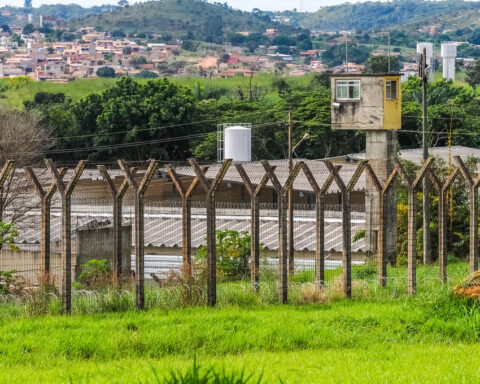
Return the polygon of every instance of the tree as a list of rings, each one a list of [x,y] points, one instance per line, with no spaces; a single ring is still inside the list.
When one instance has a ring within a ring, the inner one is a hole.
[[[205,37],[206,41],[210,42],[214,42],[217,38],[223,36],[223,21],[221,16],[215,16],[211,15],[206,18],[204,27],[205,33]]]
[[[42,125],[42,115],[37,111],[24,111],[10,110],[4,107],[0,107],[0,164],[4,164],[6,160],[13,160],[18,169],[27,165],[33,165],[41,159],[52,144],[51,135],[51,127]],[[13,171],[11,175],[7,180],[0,194],[0,209],[4,212],[8,212],[8,221],[13,223],[33,209],[38,207],[38,201],[25,199],[25,189],[29,187],[29,183],[24,177],[14,177]]]
[[[119,0],[117,4],[118,4],[118,7],[123,8],[127,8],[129,7],[129,3],[128,0]]]
[[[22,46],[24,44],[24,40],[22,39],[21,39],[20,35],[16,34],[12,34],[12,37],[11,35],[10,40],[13,42],[17,42],[18,44],[18,46]]]
[[[24,8],[29,9],[33,8],[32,7],[32,0],[25,0],[24,3]]]
[[[104,67],[98,68],[97,72],[96,70],[96,74],[98,77],[109,78],[114,78],[115,76],[115,71],[113,68],[106,66]]]
[[[34,97],[34,101],[24,101],[24,105],[27,110],[31,110],[37,108],[53,104],[63,104],[65,101],[65,95],[66,94],[62,93],[37,92]]]
[[[26,25],[25,25],[22,31],[23,34],[25,35],[29,35],[34,32],[34,28],[33,24],[28,24]]]
[[[480,59],[475,61],[474,65],[470,66],[467,70],[466,72],[467,76],[466,80],[469,85],[473,87],[476,87],[479,83],[480,85]]]
[[[141,65],[145,64],[147,63],[147,59],[143,56],[133,57],[129,62],[129,64],[133,66],[135,69],[139,69]]]
[[[379,73],[398,72],[400,68],[398,59],[397,57],[379,56],[370,56],[366,63],[365,68],[365,73]],[[389,66],[389,61],[390,63],[390,69]]]
[[[146,70],[142,70],[139,74],[135,75],[135,77],[140,78],[158,78],[158,74],[154,72]]]
[[[167,159],[184,159],[190,156],[191,152],[188,140],[177,140],[173,138],[194,133],[191,126],[184,125],[195,118],[195,101],[191,91],[184,87],[176,85],[167,79],[151,80],[145,83],[140,83],[129,77],[122,77],[114,86],[99,94],[90,96],[75,107],[73,112],[77,119],[78,128],[79,132],[94,132],[94,137],[91,146],[99,147],[98,151],[90,153],[90,158],[97,160],[124,158],[143,160],[148,158]],[[155,145],[148,145],[150,142]]]
[[[219,60],[220,63],[228,63],[229,59],[230,59],[230,55],[228,53],[224,53],[220,55]]]

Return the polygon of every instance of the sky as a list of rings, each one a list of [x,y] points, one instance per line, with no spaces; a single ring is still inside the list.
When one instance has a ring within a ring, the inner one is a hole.
[[[304,11],[316,11],[321,6],[334,5],[347,2],[344,0],[227,0],[227,2],[232,7],[248,11],[250,11],[254,8],[259,8],[263,10],[279,11],[284,10],[291,10],[294,8],[300,9],[300,3],[302,1]],[[76,3],[85,7],[104,4],[116,4],[119,0],[37,0],[33,0],[33,6],[37,7],[42,4],[46,4],[63,3],[63,4]],[[10,5],[13,6],[23,6],[24,0],[0,0],[0,6]],[[358,2],[363,0],[350,0],[350,2]],[[224,3],[226,0],[218,0],[216,1]],[[130,4],[135,1],[130,0]]]

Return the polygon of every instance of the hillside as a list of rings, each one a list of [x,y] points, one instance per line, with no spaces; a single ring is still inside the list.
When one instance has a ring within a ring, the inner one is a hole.
[[[170,34],[177,37],[183,36],[189,32],[193,33],[196,39],[209,41],[222,40],[227,34],[241,31],[258,32],[264,32],[268,28],[275,28],[286,31],[294,29],[291,26],[278,25],[271,21],[269,17],[262,16],[233,9],[225,5],[219,5],[193,0],[161,0],[136,4],[126,8],[121,8],[114,11],[88,17],[71,23],[75,26],[94,26],[104,30],[122,29],[128,32],[144,32]]]
[[[89,15],[98,14],[107,11],[115,9],[116,7],[112,5],[104,5],[85,8],[77,4],[44,4],[36,8],[29,9],[9,6],[1,7],[0,10],[5,15],[0,15],[0,23],[3,24],[14,23],[18,21],[16,17],[19,16],[26,18],[30,12],[36,20],[41,15],[46,15],[55,17],[62,20],[83,18]]]
[[[387,28],[420,21],[421,20],[430,19],[435,20],[436,16],[444,17],[464,11],[480,10],[480,2],[474,1],[453,0],[439,1],[411,0],[396,0],[387,2],[369,2],[353,4],[348,3],[336,6],[324,7],[313,13],[292,14],[292,21],[295,25],[313,30],[317,30],[336,31],[344,29],[362,31]]]

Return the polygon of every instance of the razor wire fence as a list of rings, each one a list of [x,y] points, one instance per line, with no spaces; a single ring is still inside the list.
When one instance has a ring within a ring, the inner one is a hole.
[[[57,168],[51,161],[37,167],[16,169],[11,161],[5,164],[0,175],[1,211],[4,223],[14,223],[19,235],[9,247],[5,244],[0,252],[0,269],[5,275],[0,286],[3,291],[17,295],[33,292],[46,285],[61,299],[63,312],[71,312],[72,301],[84,302],[97,293],[109,291],[123,294],[140,309],[161,303],[169,306],[214,304],[245,294],[264,302],[320,301],[328,293],[344,297],[369,294],[387,286],[392,294],[403,292],[416,293],[417,287],[447,282],[447,258],[454,231],[450,222],[454,203],[461,209],[468,209],[470,219],[466,250],[471,271],[478,269],[478,179],[460,158],[456,158],[456,166],[446,171],[434,169],[435,162],[431,158],[419,169],[409,168],[395,159],[384,161],[296,161],[292,169],[283,161],[236,163],[226,160],[220,164],[201,165],[192,159],[189,166],[161,165],[153,160],[135,168],[123,161],[117,166],[90,168],[83,161],[74,169]],[[417,241],[418,233],[422,230],[418,207],[418,186],[426,176],[432,184],[430,195],[436,220],[431,230],[437,263],[417,271],[417,256],[423,252]],[[393,268],[403,262],[408,268]],[[464,200],[453,199],[454,192]],[[14,277],[6,275],[13,270]]]

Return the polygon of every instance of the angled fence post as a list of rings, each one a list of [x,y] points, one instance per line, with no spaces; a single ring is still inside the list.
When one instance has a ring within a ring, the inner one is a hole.
[[[408,191],[408,251],[407,249],[408,257],[408,294],[415,294],[417,289],[416,278],[416,225],[417,203],[416,189],[419,183],[422,181],[429,169],[433,164],[433,158],[427,159],[413,181],[410,181],[408,176],[400,161],[396,158],[394,158],[394,163],[399,175],[406,186]]]
[[[194,178],[190,185],[186,189],[180,177],[176,172],[172,165],[167,165],[165,167],[181,198],[182,206],[182,260],[183,258],[182,275],[185,277],[192,277],[192,262],[191,258],[192,254],[191,247],[191,199],[199,183],[198,177]],[[202,173],[205,174],[209,167],[202,167]]]
[[[71,312],[71,283],[72,279],[71,256],[71,197],[72,193],[80,178],[87,162],[83,160],[79,162],[70,180],[67,185],[64,185],[62,176],[61,176],[59,171],[55,166],[52,159],[46,159],[45,162],[52,176],[52,180],[56,185],[56,187],[61,197],[62,203],[62,266],[63,270],[62,289],[62,304],[63,312],[67,314]]]
[[[430,171],[429,175],[433,185],[438,192],[439,197],[438,204],[438,255],[440,278],[445,284],[447,281],[447,207],[447,192],[453,183],[460,171],[458,167],[453,170],[453,171],[447,178],[443,185],[442,182],[435,174],[434,172]]]
[[[306,163],[303,166],[303,170],[312,188],[316,198],[316,242],[315,265],[315,282],[320,287],[324,286],[325,282],[325,249],[324,245],[325,229],[325,196],[334,180],[332,173],[330,173],[322,187],[319,186],[310,168]],[[341,168],[338,165],[337,171]]]
[[[122,241],[123,206],[123,199],[130,185],[129,181],[126,177],[118,189],[117,189],[113,181],[108,172],[107,168],[103,165],[98,165],[97,167],[102,176],[104,181],[112,196],[113,200],[113,269],[117,278],[124,274],[128,273],[130,266],[123,266]],[[137,168],[131,168],[130,170],[133,176],[135,175]]]
[[[144,195],[153,176],[158,166],[158,161],[152,160],[149,161],[149,165],[141,182],[138,184],[130,168],[124,160],[118,160],[118,163],[125,176],[125,178],[128,183],[133,189],[135,193],[135,259],[136,269],[135,274],[136,296],[136,303],[137,309],[144,309],[145,307],[144,265],[144,241],[145,243],[144,234]]]
[[[189,162],[193,169],[207,195],[207,205],[206,209],[207,221],[207,299],[208,305],[212,307],[216,305],[216,221],[215,194],[232,162],[232,159],[225,159],[220,168],[214,180],[208,181],[199,165],[195,159],[189,159]]]
[[[260,224],[259,203],[259,195],[266,185],[269,179],[267,174],[264,175],[258,185],[255,187],[251,181],[242,164],[236,164],[236,168],[242,179],[248,193],[249,193],[251,202],[251,284],[255,292],[259,292],[259,263],[260,251],[259,247],[260,243],[259,228]]]
[[[351,246],[352,239],[351,232],[351,208],[350,195],[358,180],[365,169],[367,162],[361,160],[347,186],[344,182],[335,166],[328,160],[326,160],[325,164],[331,173],[341,192],[342,202],[342,221],[343,225],[342,236],[342,259],[343,285],[344,293],[347,298],[350,298],[352,293],[351,280],[351,261],[352,263]]]
[[[469,254],[470,271],[473,272],[478,270],[478,190],[480,182],[480,175],[474,180],[471,175],[460,156],[454,156],[454,159],[469,189],[470,211],[470,249]]]
[[[10,160],[7,160],[4,165],[1,171],[0,172],[0,221],[4,220],[3,219],[3,203],[4,205],[3,198],[3,189],[4,185],[14,166],[14,161]]]
[[[57,190],[57,185],[55,181],[52,182],[49,187],[45,190],[42,186],[32,167],[25,167],[25,172],[28,178],[29,178],[41,200],[41,266],[43,276],[50,276],[50,255],[51,251],[50,246],[51,239],[50,235],[51,213],[51,201],[53,196]],[[66,172],[66,168],[60,168],[58,171],[59,175],[62,180]]]
[[[288,299],[288,264],[287,243],[288,239],[287,232],[287,207],[288,203],[287,198],[288,191],[293,187],[293,183],[304,163],[300,162],[296,163],[293,169],[290,173],[283,187],[282,186],[279,181],[268,161],[262,160],[261,162],[278,196],[279,204],[278,203],[279,223],[278,227],[279,229],[278,259],[278,291],[280,299],[283,304],[286,304]]]
[[[396,168],[394,168],[384,185],[381,184],[371,165],[367,163],[366,171],[369,176],[379,195],[379,215],[378,240],[378,254],[377,258],[379,281],[380,286],[385,287],[387,282],[387,267],[386,263],[387,243],[387,221],[388,213],[385,201],[386,196],[394,182],[398,172]]]

